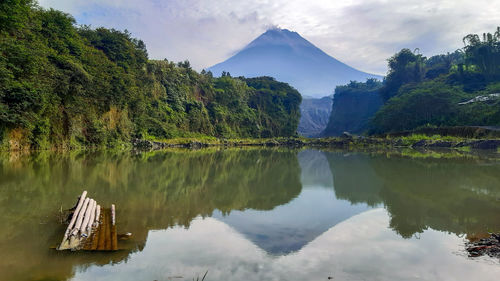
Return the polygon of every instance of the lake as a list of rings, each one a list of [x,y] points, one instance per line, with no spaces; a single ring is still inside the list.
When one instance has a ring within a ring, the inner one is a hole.
[[[444,158],[406,157],[398,154],[286,149],[237,148],[231,149],[173,150],[150,152],[45,152],[28,155],[0,153],[0,280],[191,280],[202,277],[208,271],[205,280],[323,280],[394,280],[497,280],[500,275],[500,261],[489,257],[469,258],[465,249],[467,238],[479,237],[490,231],[500,231],[500,161],[478,155]],[[59,252],[51,248],[59,243],[66,226],[60,224],[60,210],[70,208],[84,189],[105,207],[115,203],[117,207],[117,227],[119,233],[132,232],[132,239],[119,242],[120,251],[95,253],[75,252]]]

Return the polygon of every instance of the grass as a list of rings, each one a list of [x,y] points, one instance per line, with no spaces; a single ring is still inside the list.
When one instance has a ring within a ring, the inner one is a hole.
[[[456,150],[464,152],[471,152],[472,148],[469,146],[462,146],[464,147],[459,147],[455,148]]]
[[[405,136],[400,138],[403,144],[403,145],[407,145],[409,146],[414,144],[420,141],[424,140],[432,142],[445,141],[455,142],[459,142],[463,140],[463,138],[456,137],[452,136],[448,136],[434,135],[430,136],[422,134],[411,134],[413,135]]]
[[[417,159],[424,159],[428,158],[437,159],[441,159],[452,158],[461,157],[462,155],[456,152],[450,151],[444,152],[432,151],[424,151],[426,152],[419,151],[412,149],[405,149],[401,151],[401,155],[407,157]]]

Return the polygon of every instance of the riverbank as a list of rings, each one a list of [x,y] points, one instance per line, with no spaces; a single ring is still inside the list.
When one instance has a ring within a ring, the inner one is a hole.
[[[186,138],[163,140],[162,141],[137,139],[132,140],[132,145],[135,149],[148,150],[156,150],[170,148],[186,148],[197,149],[207,147],[221,146],[226,147],[251,146],[264,146],[271,147],[275,146],[298,147],[306,147],[304,146],[317,147],[350,148],[445,148],[463,151],[478,150],[483,150],[498,151],[500,148],[500,139],[478,139],[436,135],[430,136],[422,134],[415,134],[404,136],[366,137],[344,134],[343,136],[331,138],[281,138],[259,139],[229,139],[207,138]]]

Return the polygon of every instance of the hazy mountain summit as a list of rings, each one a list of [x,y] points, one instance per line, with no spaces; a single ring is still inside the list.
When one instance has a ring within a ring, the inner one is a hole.
[[[233,56],[226,60],[209,68],[215,76],[220,76],[223,70],[234,76],[254,77],[259,76],[271,76],[280,81],[286,82],[297,89],[301,94],[316,97],[321,97],[332,94],[336,86],[345,84],[353,80],[364,81],[368,78],[376,78],[381,79],[382,77],[357,70],[341,62],[327,54],[302,37],[297,33],[286,29],[272,28],[262,34]]]

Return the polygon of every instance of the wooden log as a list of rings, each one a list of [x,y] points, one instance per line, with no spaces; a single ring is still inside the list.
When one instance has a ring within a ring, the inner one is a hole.
[[[78,236],[78,234],[83,224],[83,221],[86,213],[89,208],[91,198],[86,198],[83,205],[82,209],[80,212],[76,222],[75,226],[71,232],[69,240],[69,247],[70,249],[75,250],[79,248],[81,242]]]
[[[111,217],[112,225],[115,225],[115,206],[113,203],[111,206]]]
[[[97,202],[94,202],[93,210],[91,214],[90,221],[89,219],[89,224],[87,225],[88,229],[89,227],[92,228],[94,226],[95,218],[97,210]]]
[[[76,250],[118,250],[118,238],[116,224],[116,208],[113,203],[110,209],[101,208],[94,199],[87,197],[87,193],[85,190],[77,200],[77,204],[72,208],[73,212],[72,216],[64,235],[63,240],[57,250],[63,250],[67,249]]]
[[[80,233],[80,237],[84,237],[86,234],[86,229],[87,225],[89,222],[92,210],[95,200],[91,199],[85,213],[84,217],[79,233]]]
[[[60,246],[64,246],[64,244],[70,233],[75,223],[83,204],[87,194],[87,191],[83,191],[83,192],[79,198],[79,200],[73,213],[72,217],[64,234],[61,244],[58,248],[58,249],[62,247]]]
[[[96,210],[95,220],[94,225],[97,227],[99,225],[100,221],[100,217],[101,209],[100,205],[97,205]]]
[[[100,226],[96,226],[94,231],[91,237],[92,237],[92,241],[91,245],[90,250],[97,250],[98,246],[100,232],[101,228]]]
[[[89,237],[91,233],[92,229],[92,225],[94,221],[95,217],[95,213],[96,205],[97,205],[95,200],[92,200],[92,204],[90,209],[89,214],[87,218],[85,218],[84,223],[85,227],[83,229],[82,227],[83,233],[86,237]]]
[[[116,223],[115,219],[116,213],[115,206],[113,203],[111,206],[111,212],[112,224],[110,228],[110,232],[111,246],[110,250],[116,250],[118,249],[117,242]]]
[[[71,232],[71,235],[75,235],[78,234],[78,233],[81,228],[85,214],[89,204],[90,200],[90,198],[86,198],[83,204],[82,209],[79,214],[76,222],[75,226]]]
[[[104,248],[105,250],[109,250],[111,248],[110,229],[112,224],[111,211],[109,211],[105,213],[106,219],[106,224],[104,225],[105,235]]]
[[[111,227],[110,234],[111,242],[111,246],[110,250],[118,250],[117,242],[117,238],[116,225],[112,225]]]
[[[99,230],[98,241],[97,250],[104,250],[105,248],[105,230],[107,219],[105,210],[103,209],[101,214],[102,220],[100,224],[99,225]]]

